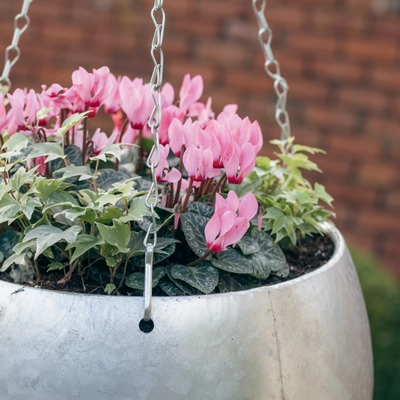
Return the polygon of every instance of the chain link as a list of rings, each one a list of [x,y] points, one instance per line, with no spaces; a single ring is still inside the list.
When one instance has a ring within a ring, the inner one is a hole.
[[[277,100],[275,110],[275,118],[281,130],[281,141],[287,141],[291,135],[290,122],[288,113],[286,110],[286,104],[289,87],[286,80],[281,76],[279,63],[275,58],[271,46],[273,33],[269,26],[265,16],[266,0],[252,0],[253,7],[259,27],[258,35],[260,44],[266,60],[264,65],[266,73],[274,80],[274,88],[278,99]]]
[[[30,4],[33,0],[24,0],[22,7],[21,12],[15,16],[14,23],[14,33],[11,44],[6,48],[5,53],[5,63],[4,67],[3,72],[0,78],[0,85],[2,93],[7,93],[11,87],[11,82],[9,76],[12,68],[20,57],[21,53],[18,45],[21,36],[29,26],[30,20],[28,16],[28,11]]]
[[[165,20],[165,13],[163,9],[163,0],[155,0],[153,9],[151,11],[151,17],[154,24],[155,28],[151,49],[151,55],[154,65],[153,73],[151,77],[150,84],[154,106],[148,124],[151,129],[152,136],[154,144],[147,160],[147,165],[151,171],[152,183],[145,200],[145,205],[151,210],[152,219],[148,229],[143,243],[146,249],[145,258],[145,281],[144,296],[145,300],[144,317],[145,322],[151,320],[152,279],[153,271],[153,262],[154,248],[157,242],[157,236],[156,215],[155,208],[157,204],[159,191],[155,170],[159,163],[160,159],[160,153],[158,129],[161,123],[162,103],[161,88],[163,80],[164,58],[162,48],[164,34]]]

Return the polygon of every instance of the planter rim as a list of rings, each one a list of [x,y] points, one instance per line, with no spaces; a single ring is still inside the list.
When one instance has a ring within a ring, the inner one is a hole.
[[[344,238],[338,229],[332,223],[327,223],[323,225],[324,232],[332,239],[334,246],[334,252],[331,258],[324,264],[315,270],[290,280],[272,285],[258,287],[240,291],[210,294],[179,296],[153,296],[152,299],[153,302],[179,299],[179,301],[188,300],[195,298],[214,298],[228,296],[235,294],[241,295],[251,293],[274,290],[279,290],[283,287],[300,283],[306,279],[324,273],[325,271],[334,267],[347,249]],[[128,298],[132,301],[142,302],[144,298],[143,296],[111,296],[95,294],[77,293],[65,291],[60,291],[47,289],[43,289],[0,280],[0,286],[13,288],[17,287],[21,288],[25,291],[38,291],[46,293],[52,293],[56,295],[82,297],[95,297],[107,299],[106,301],[113,301]]]

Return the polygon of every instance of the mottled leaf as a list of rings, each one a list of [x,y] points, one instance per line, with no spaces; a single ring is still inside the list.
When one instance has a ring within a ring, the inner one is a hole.
[[[3,254],[5,258],[9,258],[14,252],[13,250],[14,246],[18,243],[20,237],[20,233],[10,230],[11,231],[7,231],[0,236],[0,249]]]
[[[134,289],[144,290],[144,283],[145,275],[141,272],[134,272],[126,277],[125,284],[127,286]],[[159,282],[159,281],[166,273],[166,268],[162,267],[157,267],[153,269],[152,286],[153,287],[157,286]]]
[[[255,253],[259,251],[260,251],[260,247],[256,240],[247,235],[246,235],[238,242],[238,246],[244,255],[247,255]]]
[[[181,280],[189,284],[200,291],[205,294],[209,294],[214,290],[218,283],[218,270],[210,262],[204,261],[196,266],[186,266],[178,264],[173,265],[171,271],[173,278]]]
[[[214,258],[211,258],[210,262],[216,267],[228,272],[236,273],[241,274],[253,274],[253,267],[250,259],[231,247],[228,247],[225,251],[214,255]]]
[[[199,257],[203,256],[208,250],[206,241],[204,231],[206,225],[210,218],[195,213],[187,212],[180,215],[180,222],[187,242],[190,247],[195,254]]]
[[[203,203],[199,202],[195,202],[191,204],[190,205],[186,211],[189,212],[193,213],[198,214],[205,217],[210,218],[213,216],[214,212],[214,208]]]

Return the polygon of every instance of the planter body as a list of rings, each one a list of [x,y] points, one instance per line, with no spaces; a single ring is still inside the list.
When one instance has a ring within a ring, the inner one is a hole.
[[[350,256],[340,233],[334,229],[331,234],[336,244],[335,255],[326,265],[307,275],[282,284],[240,292],[207,296],[153,299],[154,330],[150,333],[142,333],[137,326],[143,315],[143,298],[69,294],[28,288],[12,295],[20,286],[0,281],[0,400],[7,400],[209,400],[371,400],[373,388],[372,354],[368,319],[358,279]]]

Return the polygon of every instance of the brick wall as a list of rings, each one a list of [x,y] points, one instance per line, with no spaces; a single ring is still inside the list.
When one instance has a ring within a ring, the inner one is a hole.
[[[293,132],[298,142],[324,148],[329,154],[317,159],[325,174],[318,177],[335,198],[336,223],[349,241],[365,247],[379,255],[385,266],[400,276],[400,125],[400,16],[392,11],[377,15],[371,10],[385,10],[377,6],[381,0],[268,0],[268,19],[274,31],[273,48],[290,88],[288,105]],[[22,57],[12,72],[13,87],[26,86],[38,89],[42,83],[69,84],[71,72],[80,65],[88,69],[108,65],[115,74],[125,74],[149,79],[152,67],[149,51],[153,28],[149,15],[153,1],[109,0],[51,0],[33,0],[30,10],[31,25],[21,40]],[[214,109],[218,112],[225,103],[239,103],[241,115],[260,120],[266,140],[264,154],[272,154],[268,141],[279,134],[273,122],[274,95],[270,81],[263,71],[263,57],[257,41],[257,31],[250,0],[215,1],[167,0],[163,3],[168,17],[164,49],[166,62],[165,79],[178,87],[185,73],[202,74],[205,81],[205,96],[213,96]],[[19,11],[22,0],[0,0],[0,44],[4,47],[12,40],[12,18]]]

